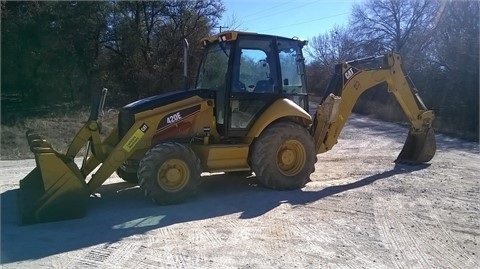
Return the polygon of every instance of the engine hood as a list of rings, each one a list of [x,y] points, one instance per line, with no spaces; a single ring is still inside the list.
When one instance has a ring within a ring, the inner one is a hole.
[[[140,112],[153,109],[162,106],[178,101],[189,98],[196,95],[204,95],[202,90],[189,90],[187,91],[184,90],[180,91],[175,91],[153,96],[141,99],[131,103],[123,107],[122,110],[127,111],[131,114],[136,114]]]

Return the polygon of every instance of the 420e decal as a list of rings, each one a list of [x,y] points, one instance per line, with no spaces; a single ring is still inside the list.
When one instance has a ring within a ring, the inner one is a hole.
[[[196,105],[182,110],[171,113],[164,117],[160,122],[156,130],[160,130],[166,127],[171,124],[173,124],[191,116],[199,112],[201,107],[200,105]]]

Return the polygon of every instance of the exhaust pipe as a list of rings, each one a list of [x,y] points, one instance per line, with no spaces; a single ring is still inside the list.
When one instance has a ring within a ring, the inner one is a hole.
[[[188,90],[189,86],[188,77],[188,58],[189,44],[186,38],[184,38],[183,43],[183,55],[184,65],[183,69],[184,83],[185,90]]]

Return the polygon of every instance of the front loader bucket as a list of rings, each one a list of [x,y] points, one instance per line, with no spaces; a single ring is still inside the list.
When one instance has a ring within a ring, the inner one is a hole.
[[[50,144],[40,137],[27,132],[27,138],[32,151],[35,155],[36,163],[37,167],[32,170],[27,176],[20,181],[20,188],[18,194],[18,208],[19,224],[29,224],[62,220],[83,217],[85,214],[89,193],[83,176],[79,169],[72,159],[53,150]]]
[[[436,142],[433,128],[429,128],[423,132],[417,132],[411,129],[406,140],[402,150],[395,161],[397,163],[414,164],[418,164],[427,162],[431,160],[435,154],[436,150]]]

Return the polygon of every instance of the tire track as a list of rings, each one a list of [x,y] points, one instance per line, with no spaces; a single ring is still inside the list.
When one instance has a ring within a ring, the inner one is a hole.
[[[129,260],[125,261],[120,268],[137,268],[141,269],[148,268],[198,268],[202,265],[208,264],[208,259],[199,251],[202,247],[206,247],[194,241],[192,236],[191,238],[187,233],[193,235],[197,231],[183,231],[171,235],[171,237],[163,238],[156,236],[157,240],[149,246],[147,245],[141,245],[139,248]],[[181,237],[182,232],[185,236]],[[204,237],[202,240],[206,240]],[[182,240],[177,239],[182,238]]]
[[[439,261],[439,265],[445,266],[448,268],[457,268],[461,269],[466,268],[479,268],[480,264],[476,261],[462,248],[455,244],[448,244],[444,242],[455,242],[455,240],[438,218],[435,209],[432,215],[434,223],[427,224],[423,222],[418,221],[412,213],[408,217],[413,224],[423,232],[418,234],[425,240],[431,239],[436,244],[424,244],[423,246],[428,246],[427,250],[430,252],[435,253],[434,257]],[[437,239],[439,238],[448,238],[445,241]]]
[[[472,259],[468,253],[455,244],[448,244],[444,242],[455,242],[456,241],[441,223],[435,211],[431,212],[427,218],[421,218],[403,209],[402,205],[399,201],[392,197],[389,202],[389,207],[384,207],[386,204],[386,198],[377,198],[377,202],[375,208],[376,221],[387,248],[390,250],[392,259],[396,268],[408,268],[412,267],[425,268],[478,268],[479,264]],[[428,205],[421,205],[428,208],[432,208]]]
[[[393,201],[393,197],[388,200],[382,197],[377,197],[377,203],[375,203],[375,216],[377,224],[380,230],[380,234],[385,241],[386,246],[390,251],[391,258],[395,268],[409,268],[413,267],[422,268],[431,268],[432,266],[425,254],[419,247],[416,239],[409,232],[403,222],[402,216],[397,213],[403,208],[397,201]],[[391,208],[396,208],[396,212],[395,214]],[[390,206],[390,204],[396,203],[394,207]],[[389,207],[384,206],[390,203]]]
[[[300,192],[280,193],[278,198],[258,187],[237,194],[195,200],[193,210],[206,210],[206,214],[187,210],[167,215],[160,226],[137,229],[129,226],[122,230],[99,229],[97,215],[100,209],[106,211],[104,218],[108,227],[118,226],[117,221],[127,218],[134,220],[153,210],[146,206],[141,212],[132,204],[120,209],[109,196],[106,204],[83,220],[19,227],[15,223],[15,189],[19,180],[35,166],[34,160],[16,162],[2,170],[2,229],[2,268],[136,268],[140,269],[161,268],[425,268],[480,268],[479,225],[480,208],[478,202],[480,182],[478,178],[480,155],[471,153],[472,143],[457,149],[455,144],[441,145],[443,138],[439,136],[439,150],[430,166],[414,172],[395,175],[358,187],[354,182],[392,169],[392,148],[401,149],[401,144],[396,142],[393,146],[386,146],[382,141],[393,141],[391,136],[365,134],[364,129],[349,125],[342,141],[327,154],[321,155],[312,181]],[[360,142],[379,140],[382,144],[357,147]],[[233,190],[239,186],[228,183],[217,187]],[[63,233],[68,241],[61,245]],[[117,177],[107,183],[117,183]],[[103,232],[112,234],[96,237]],[[382,129],[389,129],[382,124],[378,124]],[[213,182],[211,188],[217,188]],[[72,235],[72,223],[75,230]]]
[[[78,259],[77,263],[72,267],[75,268],[93,267],[98,268],[121,268],[125,266],[133,257],[137,253],[141,246],[140,241],[134,240],[128,239],[130,240],[123,240],[118,242],[105,244],[97,246],[91,249],[82,257]]]
[[[373,212],[364,212],[365,208],[370,200],[350,194],[339,200],[334,202],[335,206],[331,206],[324,208],[311,218],[303,218],[309,223],[301,222],[297,224],[293,233],[298,234],[299,242],[307,242],[309,253],[302,253],[298,256],[303,258],[299,261],[304,263],[304,258],[308,256],[317,261],[319,257],[323,257],[321,266],[316,265],[315,268],[336,267],[340,264],[346,268],[359,268],[359,263],[368,268],[374,268],[378,266],[377,262],[382,259],[372,254],[372,249],[379,250],[378,243],[370,241],[375,231],[374,229],[361,229],[365,223],[374,223],[374,216]],[[335,232],[331,233],[330,227],[335,227]],[[355,220],[354,222],[346,221],[346,219]]]

